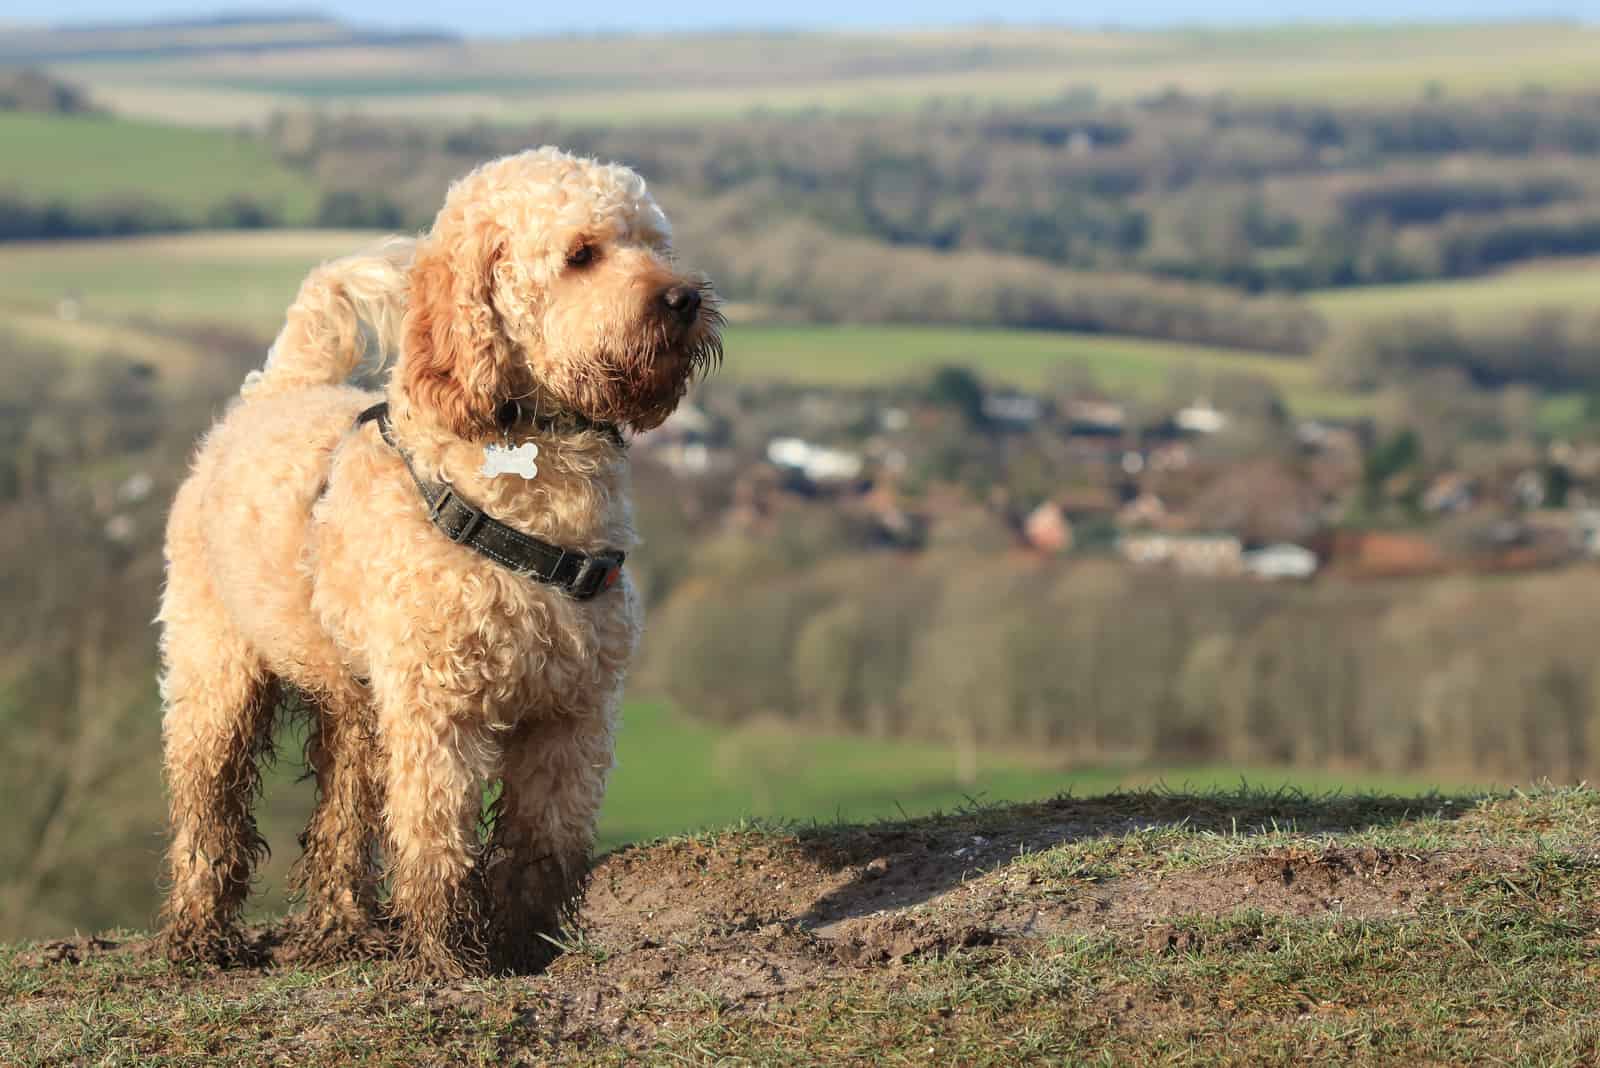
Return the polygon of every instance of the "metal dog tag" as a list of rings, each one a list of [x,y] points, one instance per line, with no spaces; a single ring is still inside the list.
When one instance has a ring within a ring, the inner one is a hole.
[[[537,477],[538,468],[535,462],[539,452],[537,444],[530,442],[514,447],[497,444],[485,446],[485,461],[479,473],[486,477],[496,477],[502,475],[515,474],[529,481]]]

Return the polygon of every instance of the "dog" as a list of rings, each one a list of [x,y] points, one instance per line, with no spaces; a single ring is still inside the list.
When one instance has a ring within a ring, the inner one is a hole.
[[[452,184],[432,228],[419,238],[318,267],[304,282],[266,361],[203,442],[170,511],[160,612],[164,759],[171,828],[161,940],[170,959],[228,964],[252,959],[239,918],[263,844],[251,811],[280,709],[298,703],[309,715],[307,755],[318,793],[293,881],[304,906],[291,934],[305,958],[335,960],[394,953],[415,976],[445,978],[542,967],[581,894],[607,778],[625,672],[642,634],[641,603],[621,559],[635,544],[623,430],[649,430],[670,415],[692,381],[721,361],[721,313],[708,280],[675,264],[668,222],[637,173],[543,147],[486,164]],[[396,355],[381,395],[346,385],[372,336]],[[488,462],[495,449],[538,455],[537,466]],[[485,789],[498,781],[498,798],[485,816]]]

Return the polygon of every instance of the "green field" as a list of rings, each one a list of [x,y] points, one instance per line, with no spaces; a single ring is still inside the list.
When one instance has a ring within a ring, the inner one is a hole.
[[[966,365],[993,379],[1032,388],[1044,384],[1052,373],[1074,366],[1089,372],[1102,389],[1145,399],[1164,396],[1177,374],[1202,391],[1216,376],[1238,374],[1256,375],[1274,383],[1300,413],[1334,416],[1361,410],[1361,399],[1322,389],[1310,360],[1119,336],[997,329],[887,325],[789,326],[748,325],[730,328],[724,373],[737,377],[770,378],[822,383],[865,383],[904,378],[946,363]]]
[[[1471,324],[1490,323],[1503,317],[1535,310],[1552,309],[1600,312],[1600,259],[1577,259],[1540,262],[1483,277],[1444,281],[1325,290],[1308,295],[1314,306],[1335,324],[1358,326],[1372,321],[1415,315],[1445,313]]]
[[[75,205],[124,203],[132,199],[162,207],[184,220],[203,222],[211,211],[234,197],[245,197],[275,212],[285,224],[302,224],[313,219],[318,195],[313,181],[280,165],[259,141],[229,133],[102,116],[49,116],[25,113],[0,113],[0,193],[19,193],[31,201]]]
[[[314,63],[304,49],[137,60],[80,61],[58,65],[59,72],[86,85],[117,111],[200,125],[258,121],[278,109],[320,105],[385,114],[520,121],[546,116],[581,122],[699,121],[767,110],[901,111],[931,106],[954,108],[1046,101],[1087,90],[1102,98],[1128,99],[1176,87],[1191,92],[1349,100],[1418,98],[1425,90],[1460,94],[1520,91],[1532,85],[1562,90],[1600,84],[1600,30],[1569,24],[1533,23],[1365,27],[1316,25],[1261,30],[1130,32],[1031,27],[995,27],[843,34],[608,35],[474,41],[405,47],[355,45],[328,50]]]
[[[270,337],[275,332],[304,275],[320,261],[358,251],[380,235],[337,231],[279,231],[190,233],[186,234],[94,241],[0,243],[0,323],[7,312],[49,312],[68,295],[79,302],[84,319],[134,318],[148,324],[192,325],[218,323]]]

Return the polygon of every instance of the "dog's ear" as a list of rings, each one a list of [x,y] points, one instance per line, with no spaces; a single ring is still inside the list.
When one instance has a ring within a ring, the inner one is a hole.
[[[469,439],[487,436],[496,429],[496,410],[509,393],[510,345],[503,335],[492,304],[494,271],[504,249],[503,237],[486,232],[456,241],[430,240],[420,249],[410,273],[409,300],[403,332],[403,356],[400,368],[402,390],[413,405],[428,412],[454,434]]]

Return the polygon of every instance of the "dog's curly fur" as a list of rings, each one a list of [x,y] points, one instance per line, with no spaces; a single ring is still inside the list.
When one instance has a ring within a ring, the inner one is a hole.
[[[640,601],[628,577],[591,601],[578,601],[454,544],[433,526],[399,454],[354,417],[378,397],[343,384],[361,358],[365,328],[398,355],[386,388],[395,436],[423,478],[447,482],[498,519],[553,543],[582,550],[629,549],[635,544],[624,448],[586,423],[498,425],[505,404],[648,429],[671,413],[692,377],[720,358],[719,315],[708,283],[673,264],[667,222],[636,173],[542,148],[485,165],[455,184],[426,236],[321,267],[307,278],[264,367],[205,440],[172,508],[167,537],[168,578],[161,606],[165,758],[172,826],[163,940],[173,958],[228,963],[250,956],[237,922],[263,842],[250,814],[282,687],[298,691],[311,715],[309,754],[319,796],[295,879],[306,905],[295,934],[309,956],[361,957],[390,942],[415,974],[444,977],[539,967],[581,889],[612,754],[613,728],[626,667],[641,635]],[[538,478],[481,475],[485,444],[503,439],[539,444]],[[480,845],[481,797],[491,780],[502,784],[487,845]],[[697,308],[669,307],[666,293],[688,287],[702,298]]]

